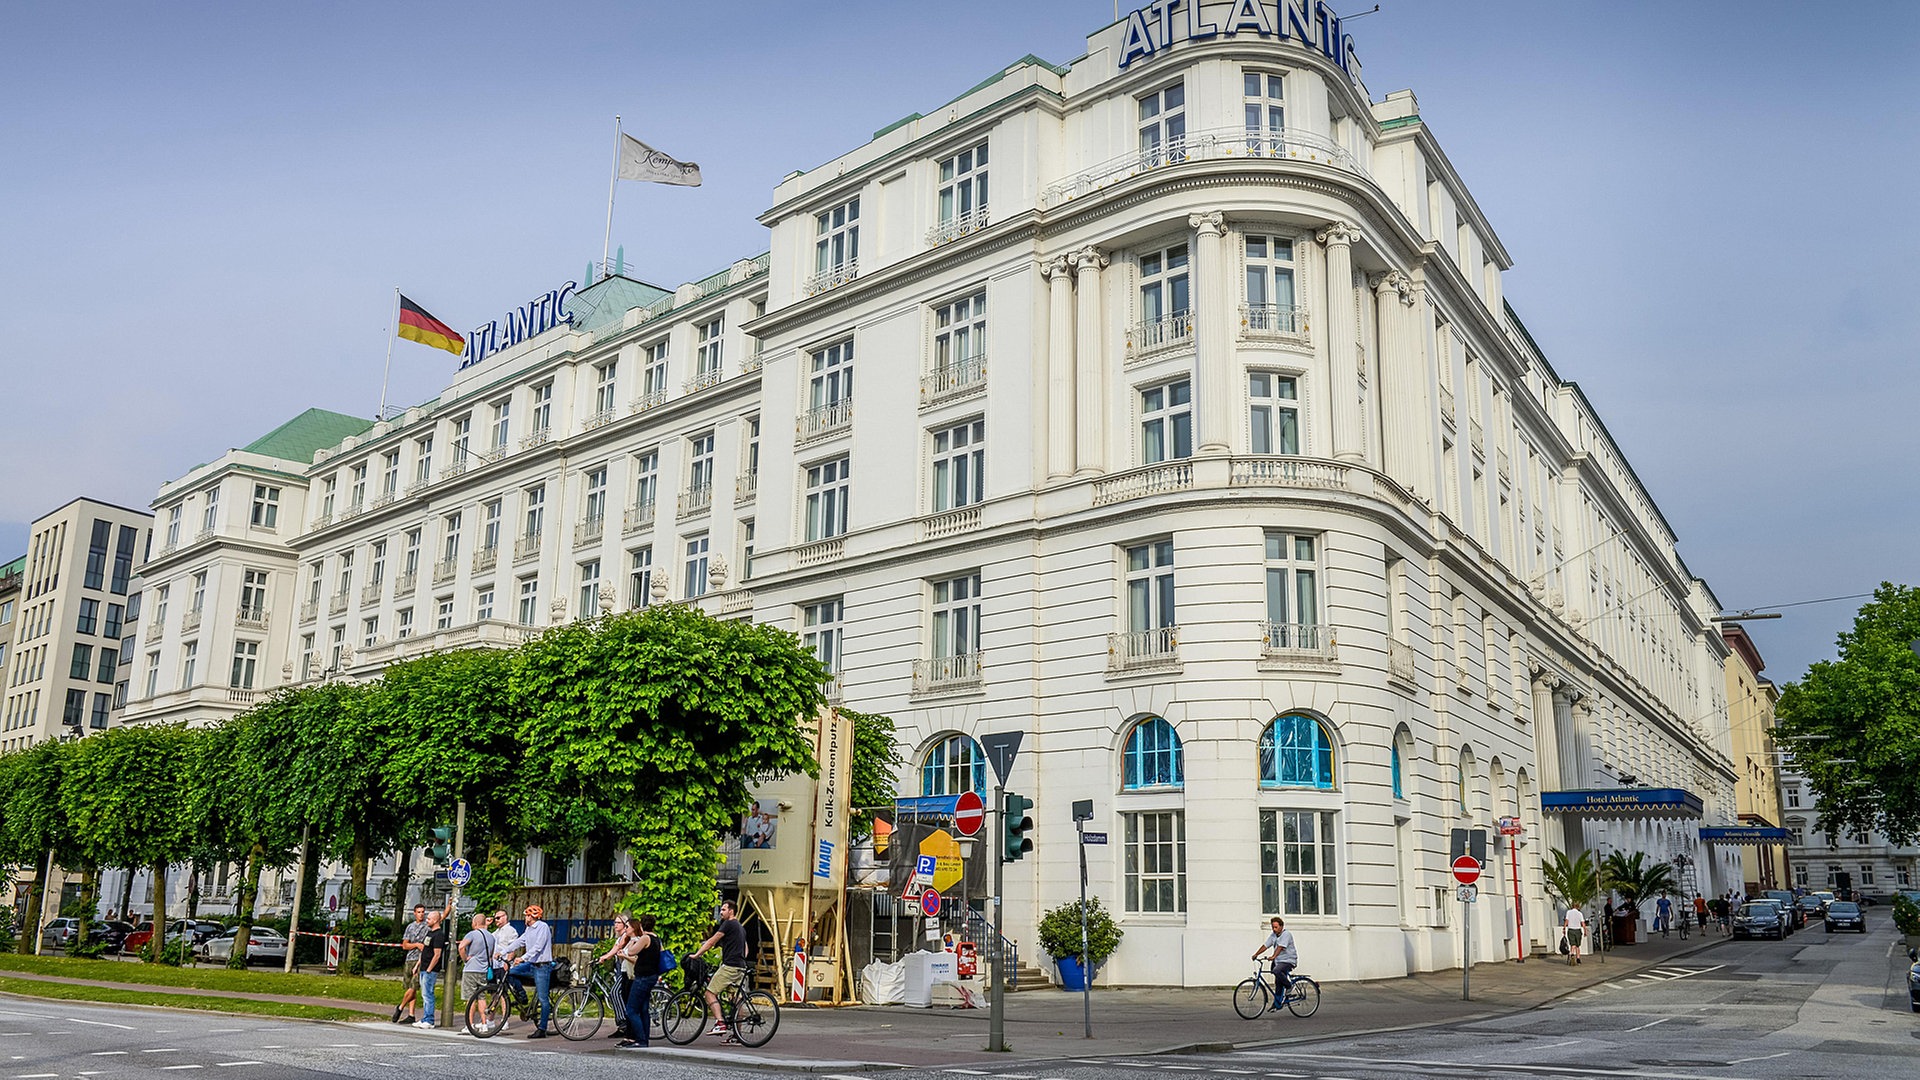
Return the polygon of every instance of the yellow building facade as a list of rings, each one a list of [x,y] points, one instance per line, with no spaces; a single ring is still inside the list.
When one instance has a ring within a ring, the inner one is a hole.
[[[1722,633],[1730,649],[1725,665],[1733,757],[1739,777],[1736,790],[1737,811],[1742,825],[1781,828],[1782,814],[1778,766],[1780,759],[1774,733],[1777,687],[1763,676],[1764,662],[1753,640],[1739,624],[1722,624]],[[1786,844],[1743,846],[1742,862],[1747,890],[1791,887]]]

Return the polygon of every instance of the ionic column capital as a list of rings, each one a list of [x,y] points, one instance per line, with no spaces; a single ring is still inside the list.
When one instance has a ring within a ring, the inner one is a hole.
[[[1058,277],[1069,277],[1073,271],[1073,259],[1067,255],[1060,255],[1043,262],[1041,266],[1041,272],[1044,278],[1050,281]]]
[[[1382,302],[1395,295],[1403,306],[1411,307],[1415,302],[1412,282],[1406,275],[1397,270],[1378,275],[1372,283]]]
[[[1076,274],[1090,270],[1099,271],[1109,265],[1110,258],[1107,252],[1090,245],[1071,254]]]
[[[1349,246],[1361,240],[1362,236],[1358,228],[1350,223],[1342,221],[1336,221],[1330,223],[1315,234],[1316,241],[1326,246]]]
[[[1203,236],[1218,236],[1222,234],[1224,226],[1224,214],[1219,211],[1206,212],[1191,214],[1188,219],[1189,227],[1196,230]]]

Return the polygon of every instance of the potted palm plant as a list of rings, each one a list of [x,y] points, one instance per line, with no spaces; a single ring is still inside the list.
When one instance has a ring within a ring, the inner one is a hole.
[[[1085,912],[1087,970],[1083,970],[1080,961],[1082,946],[1082,926],[1081,903],[1077,901],[1061,905],[1047,912],[1037,927],[1040,946],[1053,958],[1059,969],[1062,987],[1069,990],[1084,990],[1101,965],[1116,951],[1124,932],[1119,928],[1096,896],[1087,900]]]
[[[1612,929],[1619,944],[1634,944],[1636,940],[1639,905],[1645,899],[1676,890],[1677,885],[1671,864],[1664,862],[1647,863],[1645,853],[1613,852],[1604,858],[1601,869],[1605,886],[1621,899],[1622,904]]]
[[[1546,890],[1556,901],[1562,909],[1586,908],[1594,902],[1599,892],[1599,882],[1592,853],[1582,852],[1577,857],[1569,856],[1564,850],[1553,849],[1548,851],[1542,865],[1543,884]],[[1598,922],[1596,918],[1588,920],[1590,928]]]

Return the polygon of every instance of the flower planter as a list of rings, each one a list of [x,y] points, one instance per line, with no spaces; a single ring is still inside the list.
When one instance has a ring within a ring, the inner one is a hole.
[[[1059,972],[1062,988],[1069,991],[1082,991],[1086,989],[1090,980],[1081,965],[1077,956],[1057,958],[1056,963]],[[1091,974],[1093,978],[1097,978],[1099,966],[1095,965]]]

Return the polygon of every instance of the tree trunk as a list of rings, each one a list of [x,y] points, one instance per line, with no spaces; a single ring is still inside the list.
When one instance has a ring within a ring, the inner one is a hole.
[[[249,851],[240,888],[241,892],[237,906],[238,920],[238,930],[235,937],[236,943],[248,941],[252,931],[265,852],[263,845],[256,843]],[[238,957],[230,957],[228,964],[230,968],[245,969],[245,954],[243,950]]]
[[[166,916],[168,863],[163,859],[155,862],[151,869],[153,880],[152,924],[154,929],[150,942],[153,952],[153,962],[158,963],[165,952],[167,923]]]
[[[97,906],[97,884],[98,866],[89,862],[83,868],[81,886],[77,902],[79,906],[78,923],[72,948],[85,945],[94,919]]]
[[[366,915],[366,890],[370,859],[370,844],[363,831],[356,830],[351,857],[348,905],[349,927],[344,963],[346,971],[351,974],[361,974],[360,947],[355,940],[361,933]]]
[[[189,873],[186,903],[186,917],[190,920],[196,919],[200,898],[200,883],[203,872],[201,861],[195,859],[189,863]]]
[[[23,955],[30,955],[37,952],[48,884],[52,873],[52,852],[50,848],[42,857],[35,870],[35,880],[28,897],[25,919],[16,943],[16,952]]]
[[[407,897],[409,882],[411,847],[403,844],[399,854],[394,882],[394,924],[396,933],[407,924]]]
[[[118,910],[122,913],[122,917],[129,923],[133,923],[137,921],[131,918],[131,905],[134,880],[139,868],[134,866],[128,866],[126,870],[126,878],[123,883]]]

